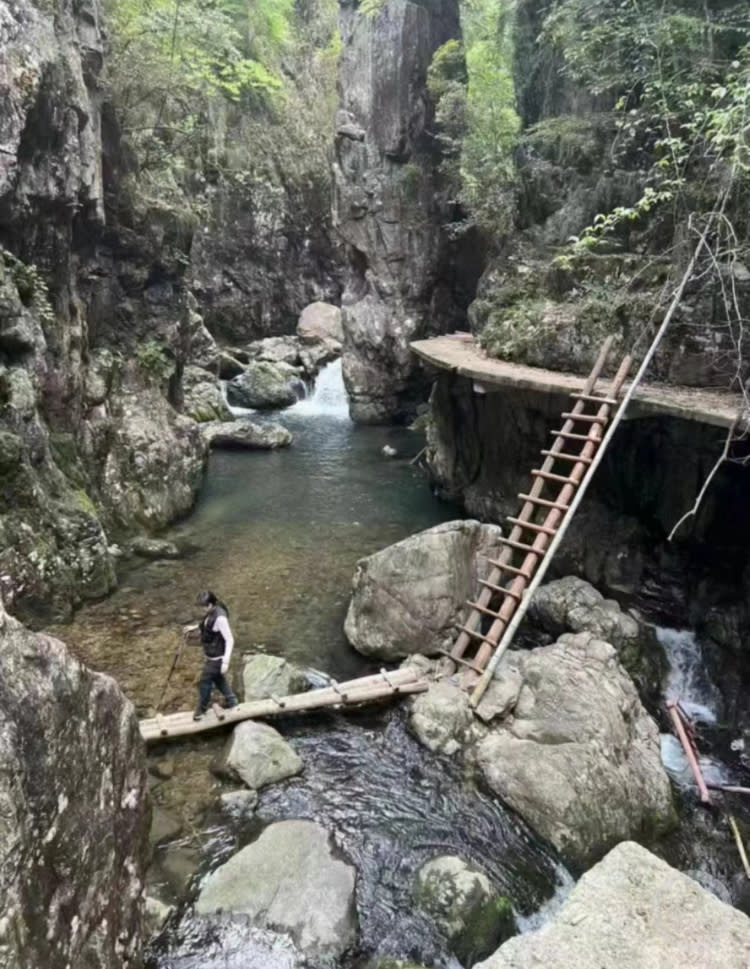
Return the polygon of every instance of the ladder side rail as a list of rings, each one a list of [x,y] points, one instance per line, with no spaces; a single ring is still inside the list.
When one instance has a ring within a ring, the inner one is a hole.
[[[565,512],[558,507],[550,508],[544,520],[543,530],[535,538],[531,546],[540,553],[528,553],[521,567],[532,575],[532,584],[536,570],[540,568],[562,523],[568,514],[577,489],[593,466],[592,461],[600,448],[602,439],[592,437],[583,447],[580,456],[584,460],[575,464],[570,474],[571,482],[563,485],[555,500],[556,505],[565,506]],[[519,576],[511,582],[509,589],[520,594],[518,599],[509,596],[499,610],[498,617],[487,632],[486,637],[474,659],[475,664],[484,668],[491,658],[494,651],[491,643],[497,643],[520,605],[528,583],[525,577]],[[626,357],[622,362],[613,383],[613,398],[618,394],[630,368],[630,358]],[[605,422],[609,419],[611,408],[610,404],[602,404],[596,416]]]
[[[556,534],[549,544],[544,562],[540,563],[526,591],[525,599],[513,612],[512,618],[505,624],[502,639],[487,662],[485,670],[470,699],[471,706],[476,707],[485,692],[504,653],[508,647],[527,609],[532,595],[543,579],[549,564],[564,536],[566,529],[576,512],[616,430],[637,385],[640,381],[672,314],[668,313],[667,318],[651,348],[609,425],[596,451],[592,464],[586,467],[586,473],[576,492]],[[614,379],[612,387],[612,397],[617,398],[632,364],[631,355],[626,355]],[[686,273],[680,293],[684,288],[688,277]],[[541,535],[540,539],[546,540],[547,536]]]
[[[601,348],[590,373],[584,385],[583,393],[588,395],[592,393],[607,361],[614,339],[611,335],[606,339]],[[462,628],[450,654],[458,658],[462,657],[471,642],[471,636]],[[522,520],[531,518],[535,511],[535,504],[529,500],[524,503],[517,517]],[[490,604],[493,593],[491,589],[483,588],[476,599],[477,604],[487,608]],[[474,629],[482,619],[482,613],[473,609],[464,626]],[[529,493],[530,498],[539,496],[544,488],[544,479],[535,478]],[[512,550],[507,547],[501,551],[499,561],[509,564],[512,558]],[[494,584],[498,584],[502,575],[501,570],[493,569],[488,578]],[[515,525],[509,537],[516,541],[520,540],[523,530]],[[579,399],[572,409],[572,413],[579,413],[584,410],[586,402]],[[559,451],[563,449],[564,440],[560,438],[555,440],[550,450]],[[548,457],[542,466],[542,470],[550,471],[554,463],[554,457]],[[563,426],[563,430],[572,431],[575,426],[575,421],[569,418]]]

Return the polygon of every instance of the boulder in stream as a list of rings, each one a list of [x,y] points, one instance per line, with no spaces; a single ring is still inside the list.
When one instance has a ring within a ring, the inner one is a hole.
[[[493,719],[490,733],[475,747],[475,759],[490,788],[574,865],[585,869],[618,842],[632,837],[655,838],[676,824],[670,784],[661,762],[658,728],[642,705],[635,687],[619,663],[615,648],[587,633],[564,635],[553,645],[515,654],[522,684],[511,713],[499,721]]]
[[[216,379],[212,373],[195,366],[186,366],[183,378],[184,412],[198,423],[230,420],[232,416]]]
[[[176,544],[164,539],[153,538],[146,536],[138,536],[131,540],[129,546],[132,553],[140,557],[153,560],[172,559],[177,559],[182,557],[182,553],[180,549]]]
[[[220,760],[216,767],[217,773],[242,780],[249,787],[255,789],[283,780],[300,773],[303,767],[302,761],[293,749],[276,730],[265,724],[254,721],[245,721],[236,726],[228,740]]]
[[[357,873],[352,866],[334,857],[326,830],[311,821],[292,820],[270,824],[256,841],[244,848],[205,879],[196,903],[196,913],[207,916],[220,912],[247,915],[256,926],[289,934],[300,949],[313,961],[339,958],[355,940],[357,928],[354,890]]]
[[[275,363],[260,360],[250,363],[244,372],[227,383],[227,397],[230,403],[237,406],[259,409],[283,408],[293,404],[304,395],[304,385],[294,367],[284,363]]]
[[[270,450],[289,446],[293,439],[291,432],[278,423],[257,424],[247,420],[233,420],[231,421],[206,423],[201,427],[204,437],[211,448],[236,449],[259,449]]]
[[[475,969],[658,969],[746,969],[750,962],[750,918],[715,898],[712,894],[634,842],[621,843],[582,877],[554,918],[540,930],[510,939]]]
[[[465,969],[469,969],[479,960],[485,958],[516,931],[512,906],[508,898],[497,893],[486,875],[458,856],[443,856],[429,862],[418,871],[414,895],[416,904],[434,919],[447,938],[452,950]]]
[[[334,305],[322,302],[315,302],[304,308],[300,316],[297,326],[297,334],[304,343],[333,342],[340,346],[344,339],[344,334],[341,309]]]
[[[575,576],[569,576],[542,585],[534,594],[528,611],[531,621],[553,635],[558,636],[566,632],[588,632],[614,646],[624,667],[646,691],[657,689],[667,666],[664,652],[652,629],[644,625],[631,615],[623,611],[615,600],[606,599],[588,582]]]
[[[477,594],[478,578],[485,578],[490,568],[486,563],[486,557],[497,558],[501,548],[499,541],[503,531],[497,526],[470,520],[460,520],[445,523],[423,531],[359,561],[353,581],[353,592],[345,624],[345,634],[354,648],[365,655],[391,661],[416,653],[432,654],[441,649],[450,649],[456,633],[456,625],[463,621],[466,600]]]
[[[249,654],[244,657],[242,676],[244,701],[259,700],[274,696],[280,697],[305,691],[309,685],[303,671],[282,657],[261,653]]]

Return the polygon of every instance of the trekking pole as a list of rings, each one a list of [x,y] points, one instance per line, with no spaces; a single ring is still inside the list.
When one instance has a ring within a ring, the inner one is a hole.
[[[188,636],[187,632],[183,632],[182,640],[176,651],[160,697],[156,707],[155,715],[158,716],[161,707],[164,701],[171,678],[177,665],[182,652],[188,640]]]

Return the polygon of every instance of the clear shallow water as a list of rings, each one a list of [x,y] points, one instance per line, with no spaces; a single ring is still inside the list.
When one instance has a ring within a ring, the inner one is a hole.
[[[189,549],[185,558],[175,561],[138,561],[121,569],[121,586],[107,601],[80,610],[73,624],[56,630],[91,667],[113,674],[143,713],[156,703],[179,642],[181,625],[197,618],[195,598],[199,590],[210,587],[227,602],[239,651],[261,648],[343,678],[361,671],[366,663],[344,641],[343,626],[356,560],[413,533],[457,516],[458,510],[432,496],[425,482],[408,463],[424,444],[419,434],[403,429],[354,426],[350,421],[338,363],[322,372],[314,396],[287,410],[268,415],[252,414],[252,420],[278,420],[294,433],[293,446],[276,452],[213,451],[203,491],[191,517],[163,536]],[[198,650],[185,651],[174,675],[164,710],[169,711],[192,706],[199,663]],[[397,449],[398,457],[389,459],[381,453],[385,444]]]
[[[511,897],[522,930],[535,926],[534,913],[554,896],[558,902],[572,885],[572,879],[518,819],[466,781],[454,762],[429,755],[406,731],[404,709],[349,718],[325,717],[285,725],[284,734],[301,756],[306,768],[300,778],[262,791],[256,820],[246,827],[209,817],[206,824],[210,840],[206,845],[199,877],[217,866],[256,835],[259,827],[277,820],[300,818],[314,819],[332,833],[335,846],[357,867],[357,906],[360,931],[357,949],[344,960],[347,966],[377,956],[407,959],[428,965],[458,967],[433,923],[415,908],[411,894],[417,870],[429,860],[444,854],[458,854],[481,868],[500,892]],[[154,947],[152,965],[165,969],[186,969],[200,964],[209,967],[285,966],[289,952],[270,949],[267,936],[239,925],[217,932],[193,917],[188,905]]]

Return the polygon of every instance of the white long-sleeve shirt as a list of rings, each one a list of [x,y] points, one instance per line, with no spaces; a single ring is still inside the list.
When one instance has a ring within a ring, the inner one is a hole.
[[[221,669],[222,673],[226,673],[229,667],[234,640],[227,618],[222,615],[218,615],[213,623],[212,629],[222,635],[225,644],[224,653],[221,659]]]

